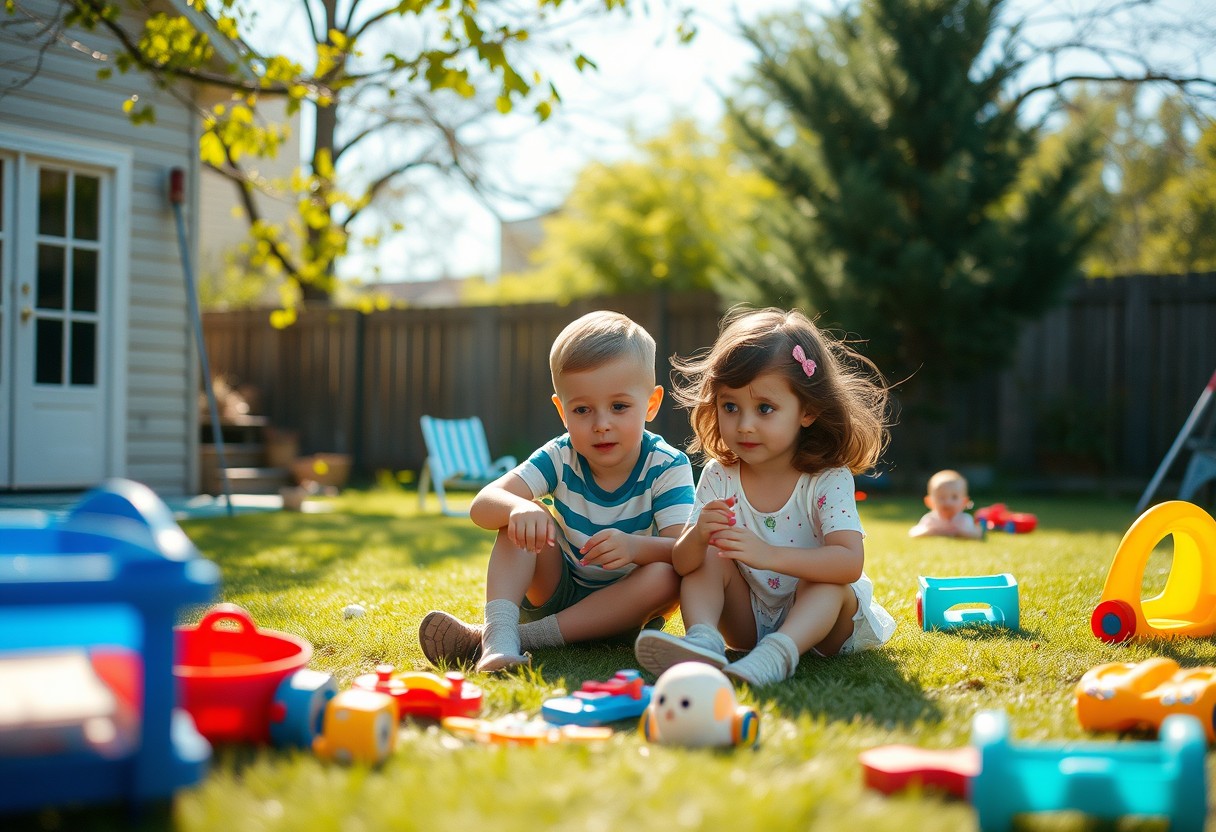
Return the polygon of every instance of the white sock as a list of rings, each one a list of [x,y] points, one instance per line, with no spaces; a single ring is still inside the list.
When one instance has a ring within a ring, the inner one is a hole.
[[[795,642],[783,633],[776,632],[768,635],[747,655],[738,661],[729,664],[723,669],[727,674],[746,682],[753,687],[761,687],[788,679],[794,674],[800,659],[800,652]]]
[[[500,654],[510,656],[521,655],[519,616],[519,606],[507,599],[496,599],[485,604],[485,625],[482,632],[482,656]]]
[[[726,649],[724,638],[716,628],[706,624],[695,624],[687,629],[685,639],[701,647],[711,650],[724,656]]]
[[[520,625],[518,629],[521,649],[526,650],[565,646],[565,641],[560,630],[555,613],[541,619]]]

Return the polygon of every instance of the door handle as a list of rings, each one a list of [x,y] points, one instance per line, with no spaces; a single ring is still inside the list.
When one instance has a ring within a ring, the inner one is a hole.
[[[32,308],[28,307],[24,307],[20,313],[21,322],[24,323],[29,321],[33,314]]]

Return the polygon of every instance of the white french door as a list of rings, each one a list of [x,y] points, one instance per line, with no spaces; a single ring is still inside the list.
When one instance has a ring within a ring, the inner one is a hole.
[[[122,461],[115,458],[113,437],[116,432],[112,367],[115,271],[115,171],[87,161],[18,151],[6,153],[0,145],[0,401],[6,402],[0,420],[0,488],[86,487],[120,471]]]

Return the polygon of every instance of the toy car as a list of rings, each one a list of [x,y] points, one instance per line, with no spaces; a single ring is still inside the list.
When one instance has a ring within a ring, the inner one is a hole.
[[[690,748],[712,747],[755,746],[759,742],[760,718],[754,707],[739,704],[730,681],[721,671],[711,665],[693,662],[681,662],[667,669],[657,679],[651,703],[639,721],[639,732],[648,742]]]
[[[467,682],[459,672],[449,672],[442,678],[430,672],[405,672],[394,675],[392,665],[378,665],[375,673],[361,675],[354,680],[353,687],[386,693],[397,701],[399,718],[409,715],[438,720],[452,716],[472,716],[480,712],[483,696],[482,690],[478,686]]]
[[[1090,730],[1120,731],[1147,728],[1158,731],[1165,718],[1172,714],[1190,714],[1198,718],[1204,729],[1209,743],[1216,741],[1213,717],[1216,712],[1216,668],[1206,667],[1182,669],[1174,660],[1158,657],[1135,663],[1111,663],[1098,666],[1085,673],[1075,688],[1076,712],[1081,725]]]
[[[568,696],[548,699],[542,706],[541,716],[548,722],[557,725],[571,724],[589,726],[599,725],[624,719],[637,719],[650,703],[653,687],[645,685],[638,670],[620,670],[608,681],[586,681],[579,690]]]
[[[528,718],[518,713],[494,720],[486,720],[461,717],[447,717],[442,720],[442,726],[454,733],[468,737],[482,743],[533,746],[567,741],[580,742],[606,741],[612,737],[613,732],[610,728],[573,725],[557,726],[541,720]]]
[[[1010,533],[1027,533],[1033,531],[1037,525],[1037,518],[1034,514],[1026,513],[1010,512],[1005,504],[999,503],[977,509],[974,513],[975,520],[988,530],[998,530]]]
[[[329,700],[326,706],[322,732],[313,740],[313,750],[320,758],[346,763],[357,762],[369,765],[381,764],[396,748],[398,718],[396,701],[389,694],[353,688],[341,692]]]

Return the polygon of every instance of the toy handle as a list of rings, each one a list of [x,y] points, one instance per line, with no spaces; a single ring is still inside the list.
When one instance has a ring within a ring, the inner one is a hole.
[[[243,608],[238,605],[229,603],[222,603],[211,608],[203,617],[199,623],[198,630],[216,631],[216,624],[225,621],[235,622],[237,626],[237,631],[241,633],[255,633],[257,628],[249,613]]]

